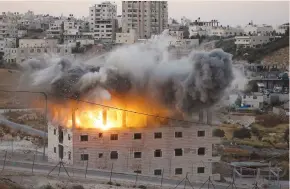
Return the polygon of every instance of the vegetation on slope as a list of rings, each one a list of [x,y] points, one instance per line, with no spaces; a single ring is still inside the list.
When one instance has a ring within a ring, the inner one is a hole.
[[[243,48],[237,49],[235,43],[234,45],[235,39],[227,40],[222,40],[222,39],[216,42],[216,48],[221,48],[225,51],[229,53],[233,54],[233,58],[237,60],[245,60],[251,63],[255,63],[260,62],[268,55],[280,49],[284,48],[289,47],[289,36],[284,36],[276,39],[267,44],[263,45],[259,48]]]

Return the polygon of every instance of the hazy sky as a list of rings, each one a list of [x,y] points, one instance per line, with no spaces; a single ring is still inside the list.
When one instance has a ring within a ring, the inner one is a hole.
[[[168,0],[169,8],[169,16],[179,20],[183,16],[194,20],[201,16],[201,20],[209,20],[216,19],[220,21],[222,25],[244,25],[252,20],[258,24],[267,24],[276,25],[289,22],[289,1],[218,1],[174,0]],[[102,2],[101,0],[90,1],[86,0],[53,0],[47,1],[43,0],[33,1],[18,1],[12,0],[6,1],[0,0],[0,12],[7,11],[20,12],[22,13],[31,10],[37,13],[56,15],[61,15],[62,13],[66,16],[71,13],[78,17],[84,16],[88,16],[88,7],[94,4]],[[121,14],[121,0],[114,0],[118,7],[118,14]]]

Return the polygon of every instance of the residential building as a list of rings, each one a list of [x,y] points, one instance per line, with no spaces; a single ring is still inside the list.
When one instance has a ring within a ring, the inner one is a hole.
[[[54,22],[49,24],[49,29],[46,31],[47,37],[53,37],[51,38],[55,37],[58,38],[56,37],[60,37],[63,32],[63,30],[64,20],[55,20]]]
[[[20,39],[19,42],[19,47],[22,48],[29,47],[33,48],[46,47],[53,47],[57,46],[58,42],[58,40],[56,39]]]
[[[258,109],[263,108],[264,98],[263,94],[261,92],[260,94],[256,93],[258,94],[248,95],[243,95],[242,98],[242,103],[241,101],[242,106],[250,106],[248,107],[253,108]]]
[[[20,63],[28,59],[34,58],[41,57],[45,54],[50,54],[62,56],[71,56],[72,54],[71,47],[67,45],[58,45],[57,43],[57,39],[20,39],[19,42],[19,48],[5,48],[4,50],[4,54],[3,59],[8,63]]]
[[[94,45],[94,40],[92,39],[68,39],[70,40],[66,40],[64,43],[72,47],[76,47],[77,45],[78,42],[80,46],[80,47],[90,45]]]
[[[235,43],[237,46],[237,48],[246,47],[255,48],[261,46],[261,45],[269,43],[272,39],[274,37],[270,36],[236,36],[235,39]]]
[[[10,37],[12,38],[17,37],[17,25],[15,23],[7,22],[0,21],[0,39],[4,39],[5,38]]]
[[[203,122],[203,114],[200,115],[200,122],[193,123],[169,122],[165,125],[151,125],[150,118],[145,118],[147,126],[141,127],[138,126],[134,127],[127,125],[126,120],[130,119],[130,114],[118,112],[120,110],[101,110],[105,121],[107,115],[115,111],[122,121],[122,127],[109,129],[104,131],[96,128],[88,129],[76,127],[74,126],[70,128],[51,122],[48,125],[48,161],[56,163],[61,160],[66,164],[78,166],[87,166],[93,169],[100,169],[109,170],[113,167],[114,172],[131,173],[136,173],[154,176],[159,176],[163,175],[164,178],[183,178],[187,175],[191,181],[206,181],[210,175],[212,180],[220,180],[220,175],[212,172],[213,163],[219,161],[221,157],[214,155],[214,145],[220,143],[220,138],[212,136],[213,127],[208,123]],[[208,114],[207,121],[211,120]]]
[[[235,36],[243,34],[243,29],[241,28],[230,27],[230,26],[225,27],[219,26],[221,27],[214,27],[209,30],[208,35],[211,36],[215,36],[226,37]]]
[[[264,25],[266,24],[259,26],[252,23],[254,22],[251,22],[243,28],[244,30],[244,34],[249,35],[271,35],[274,30],[272,26],[268,25]]]
[[[17,36],[18,38],[22,38],[26,36],[27,34],[27,30],[18,30],[17,32]]]
[[[5,50],[5,48],[16,48],[16,38],[5,38],[1,40],[0,41],[0,52],[4,52]]]
[[[153,35],[162,34],[163,30],[167,28],[168,24],[168,5],[167,1],[122,1],[122,32],[124,33],[129,32],[130,29],[135,29],[138,36],[138,38],[149,38]]]
[[[117,18],[118,28],[121,28],[122,26],[122,15],[118,15]]]
[[[116,33],[116,44],[132,44],[136,43],[138,39],[137,37],[138,37],[134,29],[130,29],[130,32],[128,33]]]
[[[285,23],[285,24],[280,25],[275,29],[276,33],[281,34],[285,34],[286,31],[289,30],[289,23]]]
[[[93,38],[96,40],[100,40],[106,42],[113,42],[115,39],[117,23],[116,19],[112,19],[114,20],[96,20],[96,27],[93,32],[94,33]]]
[[[198,36],[196,35],[203,36],[207,36],[211,34],[212,32],[210,31],[214,28],[220,28],[223,26],[219,26],[219,21],[217,20],[205,21],[201,21],[199,17],[198,19],[193,22],[189,24],[189,29],[190,37],[193,36]]]
[[[184,32],[182,28],[184,26],[182,26],[178,24],[172,24],[168,26],[169,31],[169,35],[177,39],[183,39],[184,35],[183,37]]]
[[[93,6],[89,8],[89,22],[90,32],[94,32],[94,39],[98,40],[111,41],[115,39],[115,35],[117,27],[117,5],[111,3],[111,2],[107,1]]]

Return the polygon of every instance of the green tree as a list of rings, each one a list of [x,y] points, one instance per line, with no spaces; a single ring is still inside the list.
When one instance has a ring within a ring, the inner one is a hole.
[[[242,129],[235,130],[233,133],[233,137],[236,138],[243,139],[247,138],[251,138],[251,134],[250,130],[245,128],[240,128]]]
[[[224,137],[225,135],[225,134],[224,130],[220,129],[215,129],[213,132],[213,136],[218,137]]]

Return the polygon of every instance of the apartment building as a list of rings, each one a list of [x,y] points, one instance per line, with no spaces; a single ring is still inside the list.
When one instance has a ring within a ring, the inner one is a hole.
[[[67,164],[84,167],[88,164],[88,168],[110,170],[113,163],[113,172],[136,173],[154,176],[164,176],[164,178],[183,178],[188,174],[189,179],[205,181],[210,175],[213,180],[220,180],[219,174],[213,174],[212,169],[212,164],[220,160],[220,157],[213,154],[214,149],[214,145],[220,143],[220,139],[212,136],[212,128],[209,124],[203,123],[188,124],[171,121],[167,125],[159,126],[149,125],[146,127],[129,127],[125,124],[123,128],[115,128],[105,131],[97,129],[91,129],[67,128],[51,122],[48,126],[48,161],[57,163],[61,160]]]
[[[89,8],[89,19],[90,25],[89,23],[90,32],[94,33],[94,39],[98,40],[111,41],[115,39],[115,35],[117,27],[117,5],[111,3],[111,2],[107,1],[102,3],[93,6]]]
[[[209,28],[208,35],[211,36],[217,36],[224,37],[235,36],[243,34],[244,30],[241,28],[226,26],[228,27],[223,27],[219,26],[221,27],[214,27],[210,29]]]
[[[0,39],[0,52],[4,52],[5,50],[5,48],[15,48],[16,46],[16,38],[3,38],[5,39]]]
[[[135,29],[139,38],[149,38],[153,35],[156,35],[162,33],[164,29],[168,28],[168,6],[167,1],[122,1],[122,32],[124,33],[129,32],[130,29]]]
[[[255,48],[261,46],[261,45],[269,43],[273,37],[269,36],[236,36],[235,39],[235,43],[237,46],[237,48],[246,47]]]
[[[132,44],[136,43],[138,39],[136,33],[134,29],[130,29],[130,32],[126,33],[116,33],[116,44]]]
[[[49,54],[63,56],[71,56],[72,50],[70,46],[66,45],[61,45],[57,44],[57,39],[20,39],[19,42],[19,48],[4,48],[4,54],[3,59],[8,63],[20,63],[26,60],[43,56],[45,54]]]
[[[62,35],[63,29],[64,20],[60,19],[62,20],[56,20],[53,22],[49,24],[49,28],[46,32],[47,37],[60,37],[61,33]]]
[[[250,22],[250,23],[246,25],[243,29],[244,29],[244,33],[247,35],[271,35],[271,34],[274,30],[272,26],[268,25],[259,25],[261,26],[254,24],[252,23],[254,22]]]
[[[17,24],[9,22],[1,21],[0,19],[0,39],[3,39],[9,37],[13,38],[17,37],[18,33],[17,32]]]

